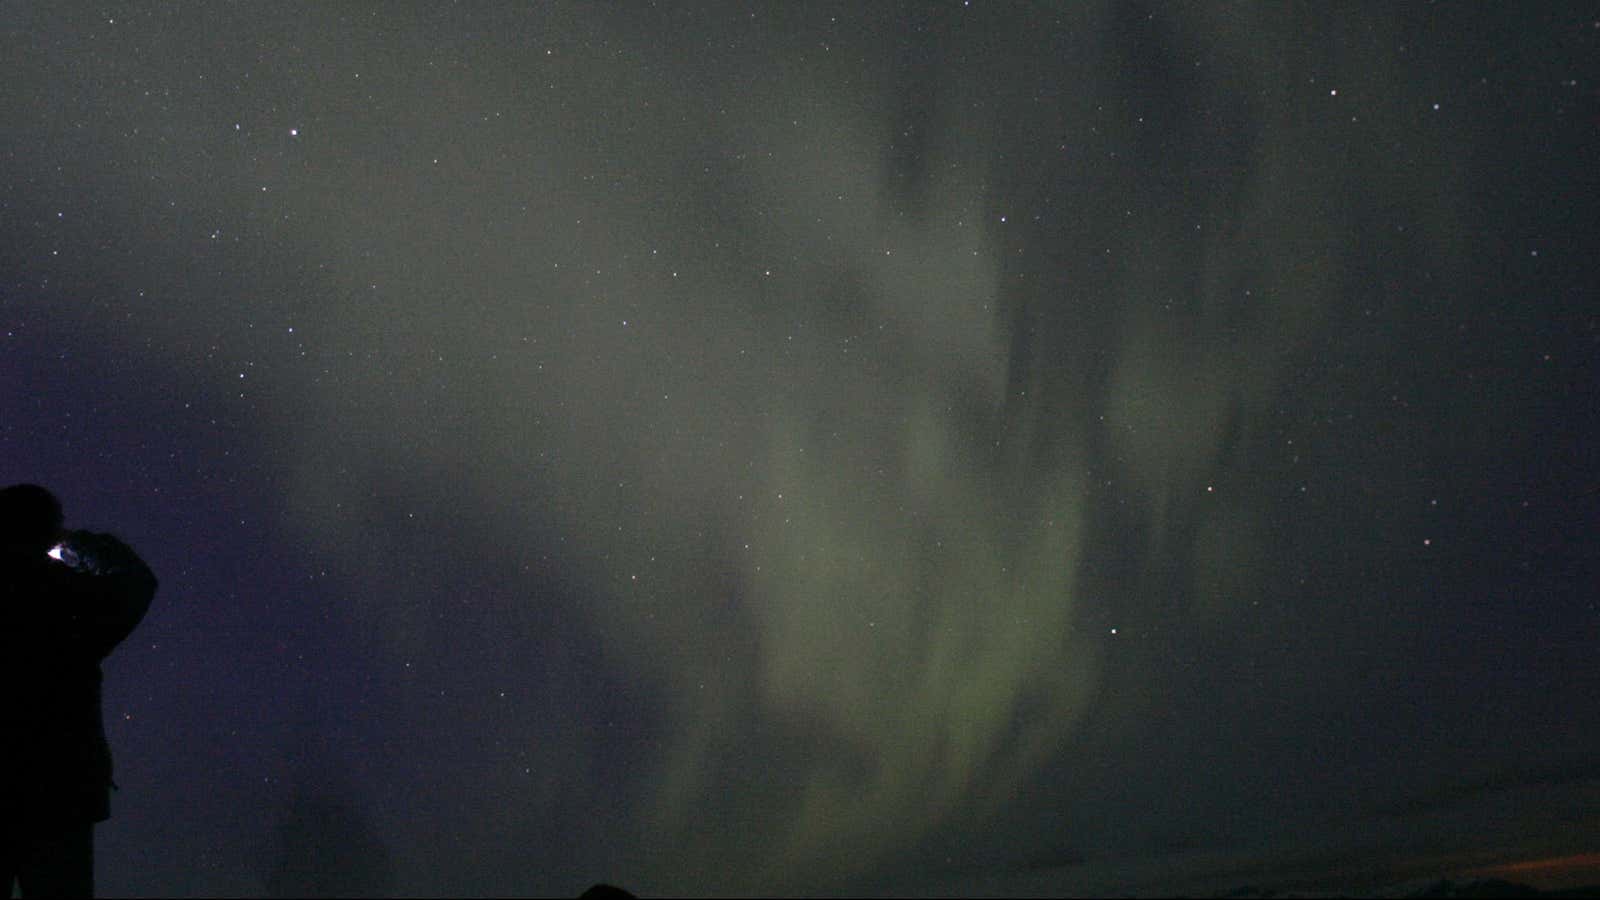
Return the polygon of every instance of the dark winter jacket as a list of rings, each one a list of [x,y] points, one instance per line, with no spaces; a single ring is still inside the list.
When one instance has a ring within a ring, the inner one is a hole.
[[[109,817],[109,791],[112,785],[112,760],[102,721],[100,662],[133,630],[147,611],[157,585],[155,577],[131,550],[111,536],[79,534],[94,568],[74,568],[42,554],[0,553],[0,813],[10,825],[21,822],[98,822]]]

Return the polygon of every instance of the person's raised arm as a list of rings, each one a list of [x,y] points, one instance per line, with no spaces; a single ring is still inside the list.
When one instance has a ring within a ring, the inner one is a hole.
[[[99,658],[104,658],[137,626],[147,612],[158,585],[157,579],[145,563],[124,543],[111,535],[77,532],[72,535],[72,545],[89,563],[81,570],[60,566],[54,572],[54,591],[61,600],[56,607],[59,624],[69,642]]]

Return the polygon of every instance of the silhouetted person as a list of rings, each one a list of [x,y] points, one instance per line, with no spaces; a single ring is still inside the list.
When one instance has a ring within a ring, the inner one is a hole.
[[[34,484],[0,488],[0,891],[9,896],[14,879],[23,897],[93,895],[93,825],[108,818],[113,764],[102,721],[100,663],[142,620],[156,589],[156,578],[130,548],[110,535],[64,531],[61,505],[49,491]]]

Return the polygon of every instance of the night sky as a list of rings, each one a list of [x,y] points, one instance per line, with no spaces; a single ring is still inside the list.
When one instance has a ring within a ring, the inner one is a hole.
[[[1600,13],[1582,4],[809,2],[10,5],[0,6],[0,483],[39,482],[61,495],[70,525],[118,533],[163,582],[146,622],[106,663],[106,719],[120,785],[96,852],[104,894],[569,894],[604,879],[640,892],[1131,891],[1307,879],[1392,879],[1600,850],[1600,470]]]

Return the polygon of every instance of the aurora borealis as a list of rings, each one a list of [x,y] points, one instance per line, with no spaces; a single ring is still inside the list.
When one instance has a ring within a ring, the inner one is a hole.
[[[18,5],[2,12],[0,435],[6,482],[39,481],[62,495],[68,518],[127,538],[163,580],[148,621],[107,664],[107,712],[121,787],[101,836],[99,882],[106,893],[295,894],[338,883],[372,894],[572,894],[601,879],[644,893],[1100,890],[1217,858],[1268,874],[1315,849],[1386,873],[1442,857],[1481,867],[1528,855],[1589,853],[1600,835],[1594,550],[1597,323],[1593,243],[1597,23],[1569,12],[1314,4],[717,4]],[[295,857],[314,844],[359,848],[324,866]]]

